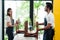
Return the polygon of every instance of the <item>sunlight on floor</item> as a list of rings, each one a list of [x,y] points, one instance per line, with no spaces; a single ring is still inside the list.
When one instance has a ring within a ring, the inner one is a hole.
[[[16,36],[15,34],[14,40],[37,40],[35,37],[24,37],[24,34],[17,34]],[[43,35],[39,35],[38,40],[41,40],[43,39]]]

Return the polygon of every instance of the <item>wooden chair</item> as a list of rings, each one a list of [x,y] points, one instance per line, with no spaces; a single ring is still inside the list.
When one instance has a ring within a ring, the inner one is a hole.
[[[19,30],[19,26],[16,27],[16,34],[19,33],[24,33],[24,30]],[[16,23],[18,26],[19,22],[17,20]]]
[[[24,37],[34,37],[38,39],[38,22],[36,22],[36,32],[34,33],[28,33],[28,21],[25,21],[24,26],[25,26],[24,30],[19,30],[18,31],[19,27],[16,27],[16,33],[24,33]]]
[[[28,21],[26,21],[25,24],[25,29],[24,36],[27,37],[36,37],[38,40],[38,22],[36,22],[36,33],[28,33]]]

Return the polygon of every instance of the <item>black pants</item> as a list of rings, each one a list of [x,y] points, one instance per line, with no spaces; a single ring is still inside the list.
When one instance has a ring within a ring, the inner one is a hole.
[[[45,30],[44,33],[43,40],[53,40],[54,33],[54,29],[47,29],[49,30]]]
[[[8,36],[8,40],[13,40],[13,27],[7,27],[6,29],[6,33]]]

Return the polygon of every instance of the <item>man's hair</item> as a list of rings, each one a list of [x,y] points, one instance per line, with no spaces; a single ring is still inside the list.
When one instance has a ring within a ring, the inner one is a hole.
[[[52,3],[47,2],[46,4],[47,8],[49,8],[51,11],[53,8],[53,7]]]

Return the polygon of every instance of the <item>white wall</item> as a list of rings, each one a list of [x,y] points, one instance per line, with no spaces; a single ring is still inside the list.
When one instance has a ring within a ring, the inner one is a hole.
[[[0,40],[2,40],[2,0],[0,0]]]

